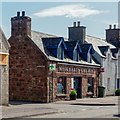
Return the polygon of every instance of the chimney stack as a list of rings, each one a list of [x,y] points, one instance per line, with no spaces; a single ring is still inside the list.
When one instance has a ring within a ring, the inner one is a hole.
[[[26,16],[25,15],[25,11],[22,11],[22,17]]]
[[[18,35],[25,36],[31,36],[31,18],[26,16],[25,18],[25,11],[22,11],[22,15],[21,16],[19,10],[17,13],[17,16],[11,18],[11,35],[14,36],[20,36]]]
[[[109,29],[112,29],[112,25],[109,25]]]
[[[84,44],[85,43],[86,31],[86,27],[84,26],[80,26],[80,21],[76,22],[74,22],[72,27],[68,27],[68,35],[69,41],[77,41],[81,44]],[[77,26],[76,24],[77,22]]]
[[[114,24],[112,29],[111,25],[110,24],[108,29],[106,29],[106,41],[111,44],[118,48],[119,48],[120,34],[120,29],[118,28],[117,28],[116,24]]]
[[[114,29],[116,29],[116,24],[114,24]]]
[[[78,21],[78,27],[80,27],[80,21]]]
[[[17,17],[20,17],[20,12],[18,11],[17,13]]]
[[[74,22],[73,25],[73,27],[76,27],[76,22]]]

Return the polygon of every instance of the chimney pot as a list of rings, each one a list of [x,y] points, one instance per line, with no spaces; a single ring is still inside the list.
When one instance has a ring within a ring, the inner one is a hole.
[[[17,12],[17,17],[20,17],[20,12]]]
[[[24,18],[25,14],[25,11],[22,11],[22,15]]]
[[[78,27],[80,27],[80,21],[78,21]]]
[[[109,25],[109,29],[112,29],[112,25]]]
[[[114,29],[116,29],[116,24],[114,24]]]
[[[76,22],[74,22],[73,25],[73,27],[76,27]]]

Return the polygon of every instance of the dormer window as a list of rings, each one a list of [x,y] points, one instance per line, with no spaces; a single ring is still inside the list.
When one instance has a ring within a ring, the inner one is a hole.
[[[87,57],[87,62],[91,63],[91,55],[89,51]]]
[[[67,49],[65,43],[64,42],[64,38],[62,37],[51,37],[49,38],[42,38],[43,44],[46,49],[46,53],[49,55],[62,60],[64,59],[64,50],[66,50]]]
[[[57,58],[63,60],[64,56],[64,51],[61,45],[60,47],[59,45],[58,50]]]
[[[78,61],[79,61],[79,54],[76,48],[73,52],[73,60]]]

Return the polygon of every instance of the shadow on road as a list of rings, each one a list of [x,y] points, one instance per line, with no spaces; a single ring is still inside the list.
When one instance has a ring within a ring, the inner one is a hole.
[[[120,114],[116,114],[118,115],[113,115],[113,117],[120,117]]]
[[[46,103],[39,102],[27,101],[10,101],[9,104],[12,105],[16,105],[29,104],[44,104]]]

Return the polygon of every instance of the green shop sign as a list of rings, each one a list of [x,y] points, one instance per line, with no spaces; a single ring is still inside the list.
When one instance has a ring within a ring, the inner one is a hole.
[[[49,67],[50,70],[52,71],[56,70],[56,64],[50,64]]]

